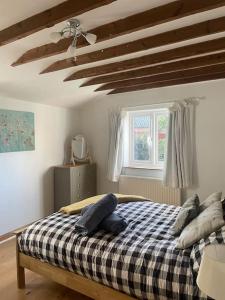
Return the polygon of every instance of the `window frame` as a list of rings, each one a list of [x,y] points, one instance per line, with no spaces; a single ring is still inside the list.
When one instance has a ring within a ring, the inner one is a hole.
[[[168,117],[169,113],[169,112],[167,108],[157,108],[153,109],[137,110],[128,111],[128,124],[127,122],[128,130],[128,145],[127,162],[125,167],[132,168],[152,169],[157,169],[162,170],[164,165],[164,162],[159,162],[158,159],[158,145],[157,140],[158,142],[157,131],[158,125],[157,118],[158,116],[166,114]],[[134,117],[138,116],[142,116],[140,115],[150,116],[150,135],[152,138],[152,145],[153,145],[150,150],[150,159],[147,161],[134,160],[134,155]]]
[[[161,115],[167,115],[167,117],[169,117],[169,113],[167,109],[155,112],[155,124],[156,128],[155,129],[155,159],[156,165],[161,166],[161,170],[163,168],[164,164],[164,162],[160,162],[159,159],[159,155],[158,157],[159,151],[158,152],[159,148],[159,139],[157,134],[159,126],[158,125],[158,117]],[[166,131],[166,140],[167,138],[167,134],[168,134]]]

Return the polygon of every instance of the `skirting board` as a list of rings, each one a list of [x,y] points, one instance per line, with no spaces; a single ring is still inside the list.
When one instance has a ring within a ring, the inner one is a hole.
[[[13,232],[9,232],[11,233],[7,233],[5,234],[0,236],[0,243],[2,243],[14,237],[14,236]]]

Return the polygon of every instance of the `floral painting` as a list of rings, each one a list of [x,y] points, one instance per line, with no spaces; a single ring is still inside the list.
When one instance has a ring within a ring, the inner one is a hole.
[[[35,143],[34,122],[34,113],[30,112],[15,111],[7,110],[0,110],[0,153],[8,152],[25,151],[30,151],[35,149]]]

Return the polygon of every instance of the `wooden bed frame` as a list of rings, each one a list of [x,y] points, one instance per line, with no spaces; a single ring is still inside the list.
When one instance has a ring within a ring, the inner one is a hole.
[[[67,287],[71,289],[87,296],[95,300],[133,300],[136,299],[123,293],[98,283],[84,277],[58,267],[53,266],[47,263],[42,262],[39,260],[24,254],[19,251],[18,242],[18,238],[25,228],[23,228],[14,232],[16,236],[16,250],[17,272],[17,285],[19,289],[25,289],[25,268],[30,270],[49,279]]]

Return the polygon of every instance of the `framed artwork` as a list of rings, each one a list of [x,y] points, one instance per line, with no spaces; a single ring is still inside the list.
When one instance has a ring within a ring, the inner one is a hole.
[[[0,110],[0,153],[10,152],[25,151],[30,151],[35,150],[35,138],[34,117],[34,113],[30,112],[17,111],[9,110]]]

